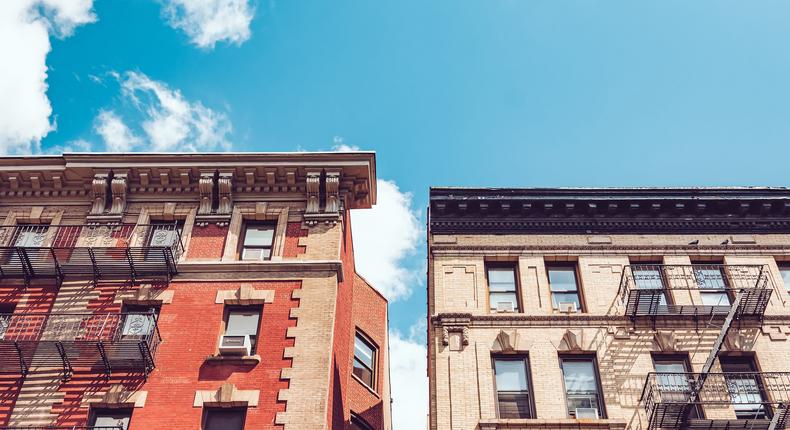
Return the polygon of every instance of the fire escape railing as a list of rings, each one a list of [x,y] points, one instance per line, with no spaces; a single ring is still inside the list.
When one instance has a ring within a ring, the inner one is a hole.
[[[739,294],[743,293],[736,312],[736,318],[754,317],[759,318],[764,314],[772,293],[769,270],[764,265],[695,264],[681,265],[643,264],[625,266],[621,279],[618,296],[624,305],[626,315],[632,318],[645,317],[692,317],[702,319],[708,317],[725,317]]]
[[[710,420],[701,426],[698,422],[697,427],[716,428],[736,428],[735,422],[740,422],[742,427],[755,429],[784,428],[787,420],[788,413],[787,406],[790,402],[790,372],[712,372],[708,373],[649,373],[642,392],[641,400],[648,417],[648,428],[652,429],[663,428],[668,429],[689,428],[694,427],[695,421],[702,421],[700,406],[706,405],[721,408],[732,408],[734,420]],[[690,419],[689,415],[696,411],[697,415]],[[715,421],[719,421],[718,425],[711,425]]]
[[[146,377],[155,367],[154,357],[161,340],[155,313],[20,313],[16,314],[0,314],[0,371],[19,371],[25,375],[32,369],[62,367],[64,379],[69,379],[76,368],[100,368],[109,377],[114,370],[141,370]]]
[[[0,226],[0,279],[23,279],[27,285],[34,278],[53,278],[59,282],[65,279],[80,279],[132,281],[162,279],[169,281],[177,272],[177,262],[184,251],[179,224],[145,224],[31,225]]]

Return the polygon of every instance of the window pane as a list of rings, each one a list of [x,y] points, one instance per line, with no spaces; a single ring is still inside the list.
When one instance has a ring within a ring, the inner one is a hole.
[[[593,360],[570,360],[566,359],[562,361],[562,367],[565,386],[569,415],[575,415],[575,408],[597,408],[601,416],[602,411],[599,405],[599,394],[597,388],[597,383]]]
[[[274,233],[274,228],[270,226],[249,226],[246,230],[244,245],[247,246],[271,246]]]
[[[515,311],[518,311],[518,307],[517,298],[515,293],[490,293],[489,298],[491,310],[497,310],[497,304],[501,302],[509,302],[513,303],[513,307]]]
[[[703,305],[712,306],[726,306],[731,305],[729,295],[725,292],[708,292],[700,291],[702,303]]]
[[[19,247],[39,247],[43,246],[48,226],[20,226],[21,230],[17,235],[14,246]]]
[[[131,416],[131,412],[125,410],[115,411],[104,410],[102,411],[97,411],[94,415],[93,426],[98,427],[120,427],[125,430],[128,429]]]
[[[785,288],[790,291],[790,267],[782,267],[781,269],[780,267],[780,272],[782,279],[783,279]]]
[[[575,268],[548,268],[548,273],[551,291],[576,291],[577,287],[575,273]]]
[[[495,370],[497,391],[528,391],[527,376],[524,360],[495,360]]]
[[[664,289],[663,278],[661,272],[657,267],[643,266],[637,266],[632,268],[635,284],[638,289]]]
[[[358,335],[355,339],[355,357],[370,368],[374,368],[374,350],[362,339]]]
[[[488,269],[488,275],[489,287],[490,291],[516,291],[515,269],[511,268],[497,268],[495,269]]]
[[[373,382],[373,373],[371,369],[362,363],[359,359],[355,357],[354,362],[353,374],[363,381],[366,384],[372,388]]]
[[[206,409],[205,430],[243,430],[244,425],[245,411],[243,410],[220,410]]]
[[[124,324],[122,334],[125,336],[147,336],[152,332],[154,325],[153,315],[147,314],[136,313],[134,314],[128,314],[124,315]]]
[[[260,311],[255,310],[243,311],[234,310],[229,312],[226,334],[231,335],[256,335],[258,330],[260,314]]]
[[[700,289],[722,289],[726,288],[725,278],[720,268],[695,268],[694,271],[695,277]]]
[[[558,309],[560,303],[575,303],[577,310],[581,310],[581,306],[578,294],[574,292],[572,293],[552,293],[553,308]]]
[[[169,225],[162,225],[160,224],[152,226],[149,242],[149,246],[154,247],[169,247],[177,243],[179,236],[175,226],[171,224]]]

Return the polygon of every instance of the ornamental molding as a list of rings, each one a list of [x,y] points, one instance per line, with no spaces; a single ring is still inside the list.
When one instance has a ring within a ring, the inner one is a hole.
[[[122,215],[126,207],[127,179],[127,174],[114,174],[110,182],[112,201],[109,213],[115,215]]]
[[[439,328],[446,326],[460,325],[475,328],[528,327],[635,327],[654,331],[654,327],[658,329],[694,329],[705,330],[704,324],[697,324],[693,317],[681,318],[675,316],[646,321],[633,321],[626,316],[577,314],[573,315],[532,315],[515,313],[499,314],[484,314],[474,315],[470,313],[441,313],[430,317],[430,322],[434,327]],[[762,319],[763,328],[765,332],[767,326],[781,326],[790,325],[790,315],[764,315]],[[760,321],[745,321],[740,321],[742,328],[761,328]],[[719,331],[719,327],[714,326],[711,330]],[[790,333],[790,328],[786,331]]]
[[[106,198],[110,191],[109,186],[109,173],[97,173],[93,178],[90,189],[92,201],[92,207],[89,215],[100,215],[104,213],[106,204]]]

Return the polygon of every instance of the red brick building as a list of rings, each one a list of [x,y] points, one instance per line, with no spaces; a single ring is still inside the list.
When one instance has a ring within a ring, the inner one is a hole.
[[[58,156],[0,157],[0,428],[71,428],[75,426],[133,429],[391,429],[386,300],[355,272],[349,210],[370,208],[376,199],[375,155],[371,153],[220,154],[69,154]]]

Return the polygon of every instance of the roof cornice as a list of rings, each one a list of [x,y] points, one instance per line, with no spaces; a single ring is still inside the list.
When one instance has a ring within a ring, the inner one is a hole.
[[[430,227],[433,234],[480,233],[492,234],[525,233],[632,233],[637,234],[699,232],[722,233],[742,232],[763,233],[790,233],[790,188],[732,188],[516,188],[510,189],[432,188],[430,195]]]

